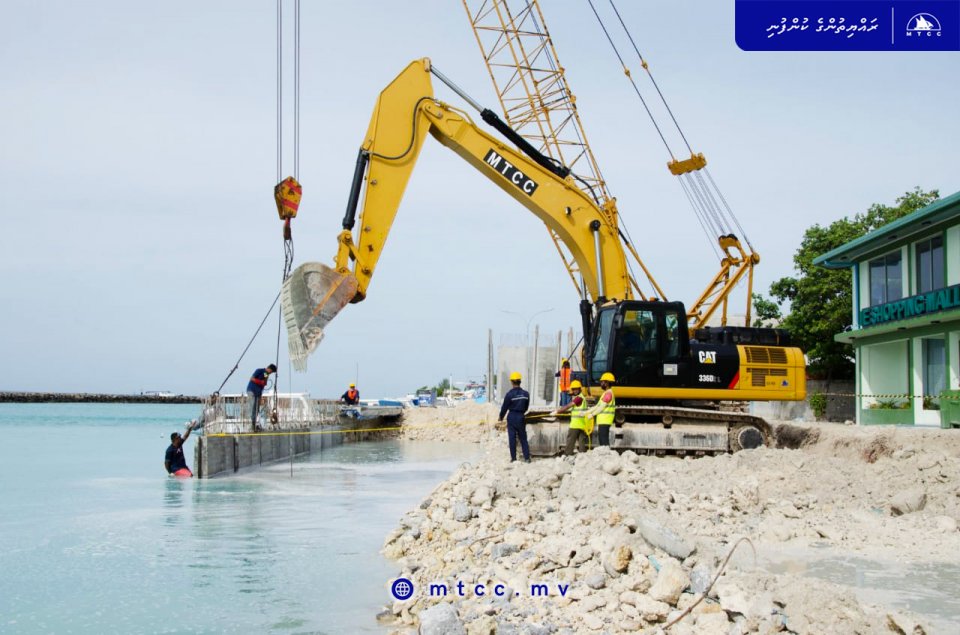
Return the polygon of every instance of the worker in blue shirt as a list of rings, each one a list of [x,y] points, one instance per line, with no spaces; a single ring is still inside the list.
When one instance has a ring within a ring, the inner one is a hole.
[[[270,375],[276,373],[277,369],[276,365],[271,364],[264,368],[259,368],[255,370],[249,382],[246,390],[249,408],[249,413],[254,430],[257,429],[257,422],[261,397]]]
[[[505,415],[507,416],[507,427],[509,448],[511,457],[511,462],[516,460],[516,442],[519,437],[523,457],[525,462],[530,462],[530,455],[528,441],[525,427],[524,414],[528,410],[530,401],[529,393],[520,387],[522,378],[520,372],[513,372],[509,377],[513,387],[504,397],[498,420],[502,422]]]

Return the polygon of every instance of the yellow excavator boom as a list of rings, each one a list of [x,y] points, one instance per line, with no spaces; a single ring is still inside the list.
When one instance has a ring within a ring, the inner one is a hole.
[[[593,302],[631,300],[635,286],[629,271],[615,216],[597,206],[569,177],[563,178],[513,146],[480,129],[466,113],[433,97],[430,59],[413,61],[380,93],[360,150],[355,174],[332,271],[315,262],[300,266],[284,285],[283,304],[293,357],[304,359],[318,343],[324,327],[346,303],[364,300],[427,133],[457,154],[538,217],[561,240],[574,258],[588,296]],[[314,280],[312,286],[304,280],[309,275]]]

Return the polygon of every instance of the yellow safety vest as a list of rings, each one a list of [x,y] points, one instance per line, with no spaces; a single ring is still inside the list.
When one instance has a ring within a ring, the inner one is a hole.
[[[611,425],[614,423],[616,407],[616,402],[612,390],[607,390],[610,394],[611,398],[610,402],[606,404],[602,411],[596,416],[597,425]]]
[[[571,408],[570,428],[584,430],[586,429],[586,423],[584,415],[585,412],[588,408],[586,404],[586,400],[581,397],[582,400],[580,406],[574,405],[572,409]]]

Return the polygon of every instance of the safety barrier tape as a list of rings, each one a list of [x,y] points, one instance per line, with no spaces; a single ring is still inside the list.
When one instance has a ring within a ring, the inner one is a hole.
[[[900,394],[881,394],[859,393],[846,393],[824,392],[814,391],[809,395],[817,395],[843,397],[859,397],[866,398],[889,399],[893,398],[912,399],[916,398],[945,400],[952,401],[960,401],[960,395],[943,397],[939,395],[922,395]]]

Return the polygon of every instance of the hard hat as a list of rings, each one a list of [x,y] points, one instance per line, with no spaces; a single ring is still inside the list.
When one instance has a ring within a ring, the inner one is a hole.
[[[522,379],[521,373],[517,372],[512,372],[509,377],[510,381],[521,381]]]
[[[561,364],[565,364],[570,362],[569,361],[567,358],[563,358],[561,362]]]
[[[613,374],[609,372],[607,372],[602,374],[600,381],[605,381],[613,383],[615,383],[615,378]]]
[[[350,383],[349,386],[351,388],[355,388],[355,383]]]
[[[578,389],[582,389],[582,384],[579,380],[575,380],[570,383],[569,390]]]

